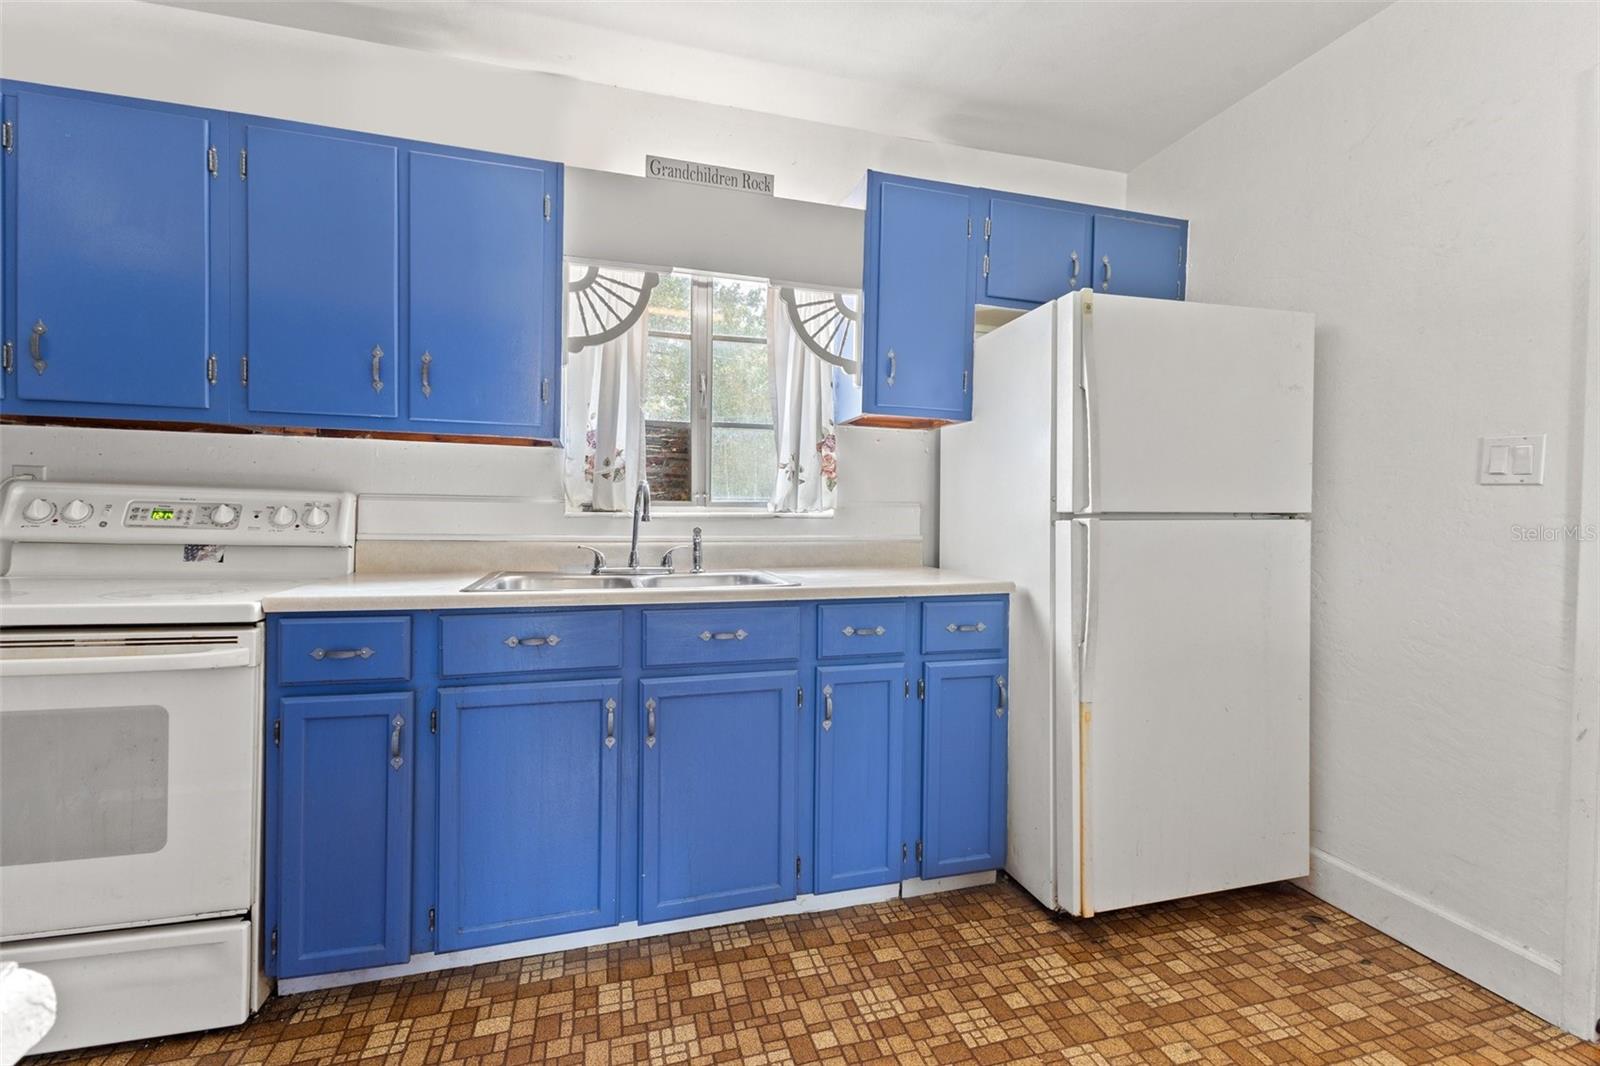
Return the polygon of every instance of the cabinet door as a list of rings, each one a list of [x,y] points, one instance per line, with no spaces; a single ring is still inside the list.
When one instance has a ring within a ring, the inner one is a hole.
[[[906,687],[905,664],[897,663],[820,668],[816,675],[820,711],[816,716],[817,758],[815,874],[818,893],[899,881],[903,838],[901,814],[902,732]]]
[[[984,278],[984,293],[988,299],[1028,305],[1038,305],[1090,284],[1091,216],[1089,210],[1065,204],[998,197],[990,198],[987,219],[987,273]]]
[[[641,922],[653,922],[792,899],[797,890],[796,805],[796,737],[798,674],[792,670],[645,680],[640,683],[642,804],[641,809]]]
[[[971,235],[975,191],[957,186],[874,174],[869,175],[866,238],[863,413],[948,421],[970,419],[970,377],[974,327],[975,277],[979,243]]]
[[[1094,218],[1093,283],[1094,291],[1155,298],[1183,299],[1187,224],[1177,220],[1138,218],[1099,213]]]
[[[276,845],[268,891],[276,890],[278,947],[275,975],[288,977],[404,962],[409,957],[408,914],[410,902],[413,700],[410,692],[283,698],[278,705],[281,734],[277,752]]]
[[[923,826],[924,854],[922,877],[931,878],[1003,867],[1005,856],[1006,746],[1005,659],[929,663],[926,667],[926,693]]]
[[[251,414],[328,416],[329,424],[394,417],[399,413],[397,149],[388,143],[351,134],[286,127],[251,118],[243,121],[242,141],[248,153],[245,198],[247,352],[249,361],[247,405]]]
[[[213,199],[218,181],[208,172],[208,152],[219,133],[215,115],[194,110],[24,92],[15,96],[15,147],[7,166],[16,184],[16,311],[13,322],[15,389],[19,399],[103,406],[75,412],[85,415],[192,419],[205,416],[212,402],[206,363],[214,345],[213,262],[220,272],[224,257],[214,241]],[[218,285],[216,307],[227,296]]]
[[[559,222],[553,217],[560,187],[560,168],[552,164],[516,163],[412,151],[410,158],[409,306],[410,310],[410,419],[416,422],[443,422],[543,438],[558,437],[559,303]]]
[[[438,949],[454,950],[615,924],[617,917],[618,802],[617,781],[621,681],[612,679],[449,689],[440,691],[439,860]]]

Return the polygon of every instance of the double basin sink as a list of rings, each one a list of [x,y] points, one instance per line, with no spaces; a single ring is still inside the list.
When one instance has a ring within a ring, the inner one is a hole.
[[[611,573],[591,574],[552,572],[519,572],[505,571],[492,573],[466,587],[464,592],[523,592],[593,590],[697,589],[756,586],[795,587],[800,583],[765,571],[751,570],[642,574]]]

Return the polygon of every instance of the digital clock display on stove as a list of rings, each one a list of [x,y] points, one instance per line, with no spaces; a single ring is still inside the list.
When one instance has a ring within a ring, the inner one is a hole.
[[[175,511],[171,509],[152,508],[149,513],[149,519],[153,521],[173,521],[176,517]]]

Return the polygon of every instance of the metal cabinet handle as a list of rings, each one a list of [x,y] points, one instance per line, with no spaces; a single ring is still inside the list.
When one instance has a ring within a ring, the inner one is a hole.
[[[987,628],[986,624],[980,621],[974,624],[961,624],[951,623],[946,626],[946,630],[950,633],[965,632],[984,632]]]
[[[45,371],[47,364],[41,353],[41,340],[48,329],[42,321],[37,319],[30,332],[29,344],[31,360],[36,373],[42,375]]]
[[[325,649],[321,647],[314,648],[309,654],[315,660],[321,661],[327,659],[331,660],[368,659],[374,655],[374,649],[364,646],[359,648],[349,649]]]
[[[847,625],[842,628],[841,633],[848,637],[856,636],[863,637],[882,637],[886,631],[882,625],[868,628],[858,628]]]
[[[731,640],[743,641],[749,634],[742,628],[732,632],[719,632],[703,631],[699,636],[702,641],[720,640],[718,641]]]
[[[392,720],[392,730],[390,738],[390,766],[396,770],[403,766],[404,760],[402,753],[402,737],[405,720],[402,716],[396,715]]]
[[[431,352],[425,351],[420,359],[421,373],[421,392],[425,398],[431,397],[431,391],[430,371],[432,359]]]
[[[540,389],[540,394],[541,404],[548,405],[551,399],[551,379],[547,377],[542,379]]]
[[[614,748],[616,743],[615,725],[616,717],[616,702],[614,698],[608,698],[604,706],[606,713],[604,747],[608,749]]]
[[[1007,691],[1007,681],[1003,675],[995,677],[998,689],[998,702],[995,711],[996,717],[1003,717],[1006,709],[1008,700]]]
[[[1071,272],[1068,286],[1069,291],[1076,287],[1080,273],[1079,256],[1077,251],[1070,252]]]
[[[384,385],[381,374],[381,361],[383,357],[383,351],[381,346],[374,346],[371,352],[371,384],[374,392],[382,392]]]
[[[1102,256],[1103,276],[1102,290],[1109,290],[1112,278],[1112,269],[1110,260],[1108,255]]]
[[[647,748],[653,748],[656,743],[656,700],[652,697],[647,699],[645,705],[647,713],[647,732],[645,740]]]
[[[503,643],[509,648],[528,647],[556,646],[562,641],[558,634],[551,633],[547,635],[523,637],[520,638],[514,635],[506,637]]]
[[[885,383],[890,386],[894,386],[897,368],[897,358],[894,349],[890,348],[887,353],[888,367],[888,371]]]
[[[833,715],[833,690],[831,684],[823,687],[824,707],[824,715],[821,728],[825,731],[831,730]]]

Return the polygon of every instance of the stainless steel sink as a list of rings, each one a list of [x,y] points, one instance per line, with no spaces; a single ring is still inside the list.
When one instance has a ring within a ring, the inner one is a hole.
[[[797,586],[799,582],[762,571],[723,571],[721,572],[683,573],[643,576],[634,579],[636,588],[705,588],[755,586]]]
[[[762,586],[793,587],[800,583],[765,571],[737,570],[638,575],[626,574],[582,574],[555,572],[500,572],[492,573],[464,588],[464,592],[521,592],[635,589],[683,589]]]
[[[488,575],[462,590],[466,592],[525,592],[614,589],[634,589],[633,578],[625,575],[600,575],[545,572],[496,572]]]

